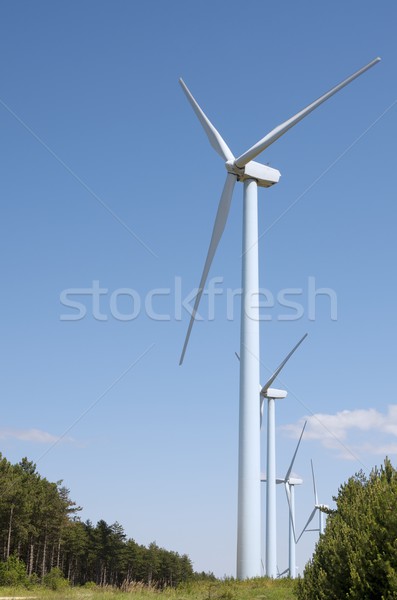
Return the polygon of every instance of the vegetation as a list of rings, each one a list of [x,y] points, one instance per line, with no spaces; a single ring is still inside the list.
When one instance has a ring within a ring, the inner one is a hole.
[[[306,566],[303,578],[298,582],[297,593],[299,600],[365,600],[369,599],[390,600],[397,597],[397,472],[387,458],[380,469],[375,468],[367,478],[361,471],[340,487],[336,501],[337,507],[328,518],[326,529],[319,541],[312,559]]]
[[[37,598],[37,600],[167,600],[296,600],[294,593],[294,582],[289,579],[284,579],[275,581],[263,578],[246,581],[238,581],[231,579],[216,581],[205,580],[182,583],[176,588],[168,587],[160,589],[141,583],[133,583],[122,589],[106,586],[98,587],[91,583],[80,587],[68,587],[54,591],[50,589],[34,588],[22,593],[14,588],[1,588],[1,596],[20,596],[25,595]]]
[[[21,585],[38,581],[54,591],[68,585],[83,585],[89,582],[101,586],[126,586],[131,582],[138,581],[159,587],[174,586],[195,577],[189,557],[158,547],[154,541],[147,548],[127,538],[121,525],[116,522],[109,525],[102,519],[94,526],[90,521],[82,522],[76,514],[81,510],[69,497],[69,490],[62,486],[62,482],[52,483],[39,475],[34,464],[25,458],[20,463],[13,465],[0,455],[0,585]]]
[[[303,577],[296,582],[288,579],[272,580],[262,578],[241,582],[233,579],[217,580],[212,574],[194,573],[189,557],[158,547],[154,541],[147,548],[128,538],[119,523],[108,524],[102,519],[95,526],[89,521],[83,523],[77,515],[81,509],[72,500],[62,482],[52,483],[39,475],[34,464],[25,458],[20,463],[13,465],[0,455],[0,577],[1,595],[15,595],[15,590],[25,589],[25,594],[49,600],[91,598],[95,600],[122,600],[133,595],[135,600],[149,600],[160,595],[177,600],[291,600],[296,597],[300,600],[389,600],[397,598],[397,472],[387,458],[381,468],[375,468],[368,477],[359,472],[340,487],[336,500],[336,510],[330,511],[325,532],[320,538],[311,561],[306,566]]]

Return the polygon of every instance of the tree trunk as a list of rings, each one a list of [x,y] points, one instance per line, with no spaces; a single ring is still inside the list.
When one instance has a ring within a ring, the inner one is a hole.
[[[10,514],[7,543],[6,559],[8,559],[10,555],[11,539],[12,529],[12,525],[13,515],[14,505],[11,506]]]
[[[33,572],[34,558],[34,545],[35,544],[31,543],[30,544],[29,562],[28,575],[31,576]]]
[[[58,543],[57,556],[56,567],[60,568],[60,557],[61,543],[61,539],[60,537]]]
[[[45,534],[43,549],[42,564],[41,572],[41,576],[42,578],[45,576],[46,572],[46,562],[47,542],[47,534]]]
[[[36,545],[36,552],[35,559],[33,565],[33,572],[37,574],[39,573],[39,566],[41,547],[41,543],[39,540]]]

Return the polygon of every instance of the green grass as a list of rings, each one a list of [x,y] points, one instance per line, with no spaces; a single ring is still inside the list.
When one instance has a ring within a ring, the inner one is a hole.
[[[232,579],[212,582],[194,582],[182,585],[175,589],[170,588],[161,591],[139,584],[131,585],[128,591],[122,591],[112,588],[86,588],[82,587],[66,588],[56,591],[47,590],[39,586],[30,589],[0,588],[0,597],[34,597],[38,600],[296,600],[294,593],[295,583],[289,579],[273,580],[262,578],[240,582]]]

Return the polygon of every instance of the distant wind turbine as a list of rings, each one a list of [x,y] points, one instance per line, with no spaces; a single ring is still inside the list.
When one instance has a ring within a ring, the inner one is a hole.
[[[238,476],[237,578],[243,579],[261,575],[261,543],[258,525],[260,521],[260,433],[258,403],[259,365],[259,309],[257,300],[259,289],[258,256],[258,187],[270,187],[279,181],[280,173],[277,169],[255,162],[255,158],[306,116],[340,90],[377,63],[380,59],[376,58],[292,117],[276,127],[240,156],[236,158],[220,134],[199,106],[181,78],[180,83],[212,146],[225,162],[227,174],[216,216],[211,239],[180,360],[182,364],[194,322],[212,262],[227,221],[234,187],[236,181],[244,182],[243,219],[242,274],[240,364],[239,464]],[[277,577],[276,557],[272,555],[267,563],[267,576]],[[241,112],[235,117],[242,121],[246,120],[246,112]]]
[[[277,368],[273,374],[263,387],[261,391],[261,398],[267,398],[267,474],[266,497],[266,574],[273,573],[273,578],[277,573],[277,531],[276,508],[276,466],[275,415],[275,400],[285,398],[288,392],[270,387],[293,354],[308,335],[307,332],[299,341]],[[289,499],[288,492],[286,497]]]
[[[293,467],[295,460],[304,432],[307,422],[307,420],[304,425],[299,439],[290,465],[283,480],[277,479],[277,483],[284,483],[289,509],[289,563],[288,572],[290,578],[296,578],[296,546],[297,540],[296,540],[295,517],[295,486],[303,483],[302,478],[291,477]]]
[[[291,477],[291,472],[307,422],[305,422],[296,448],[290,465],[284,478],[276,478],[276,484],[284,483],[289,509],[289,568],[282,573],[278,573],[279,577],[289,572],[291,578],[295,577],[296,568],[291,566],[295,564],[295,548],[296,544],[295,523],[294,486],[302,484],[303,479]],[[272,376],[265,386],[260,386],[260,406],[261,426],[263,418],[264,402],[265,397],[272,400],[285,398],[287,395],[287,391],[268,387],[276,378],[286,363],[308,334],[305,334],[283,361]],[[273,456],[275,461],[275,447],[273,452],[268,448],[267,456]],[[261,474],[261,482],[267,482],[267,478],[265,474]],[[239,353],[235,352],[236,357],[240,360]],[[270,437],[276,438],[273,436],[268,436],[268,441]],[[268,414],[268,424],[270,420]],[[275,425],[271,429],[275,429]]]
[[[324,533],[324,525],[323,512],[325,512],[329,509],[328,505],[323,504],[319,503],[318,498],[313,465],[313,461],[311,459],[311,465],[313,485],[314,497],[314,507],[302,531],[297,540],[298,543],[301,537],[302,537],[303,533],[311,531],[319,531],[320,535]],[[317,511],[319,515],[319,524],[317,528],[309,529],[307,528],[313,519]]]
[[[294,487],[303,483],[302,478],[292,477],[291,475],[296,456],[300,445],[307,422],[305,422],[292,459],[284,478],[276,478],[276,484],[284,484],[287,498],[289,513],[289,565],[287,569],[280,573],[278,573],[278,578],[288,573],[289,577],[295,578],[296,574],[296,543],[295,514]],[[265,474],[261,474],[261,482],[267,482],[267,478]]]

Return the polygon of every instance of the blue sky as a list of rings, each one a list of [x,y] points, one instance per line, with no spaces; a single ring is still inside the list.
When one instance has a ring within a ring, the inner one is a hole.
[[[260,277],[270,305],[262,310],[261,353],[263,382],[305,331],[310,334],[283,372],[279,385],[288,388],[289,396],[277,406],[277,471],[286,472],[303,420],[310,419],[294,469],[305,481],[296,494],[298,530],[312,509],[310,458],[314,460],[320,501],[331,505],[340,484],[359,469],[368,470],[388,455],[397,463],[397,400],[394,389],[396,321],[395,232],[395,133],[397,125],[396,4],[311,2],[209,2],[2,2],[0,24],[1,78],[0,92],[1,170],[1,394],[0,451],[13,462],[27,455],[50,480],[64,479],[74,499],[85,508],[81,517],[122,522],[128,535],[146,545],[155,539],[159,545],[190,555],[196,569],[231,575],[235,573],[237,482],[238,384],[239,311],[237,298],[233,316],[226,293],[240,287],[242,186],[236,186],[230,218],[210,275],[221,279],[212,315],[205,297],[201,309],[203,321],[195,325],[183,367],[177,366],[190,315],[180,304],[198,284],[224,179],[224,167],[208,143],[177,82],[181,75],[236,155],[247,149],[268,131],[379,54],[382,62],[327,102],[259,157],[282,172],[279,185],[260,191]],[[287,510],[283,490],[278,490],[279,570],[287,566]],[[296,551],[300,570],[313,550],[316,533],[304,535]],[[278,301],[280,293],[301,305],[301,317]],[[65,297],[85,306],[85,317],[76,319],[80,309],[64,305]],[[331,297],[336,303],[336,315],[331,312]],[[322,287],[329,292],[313,296]]]

